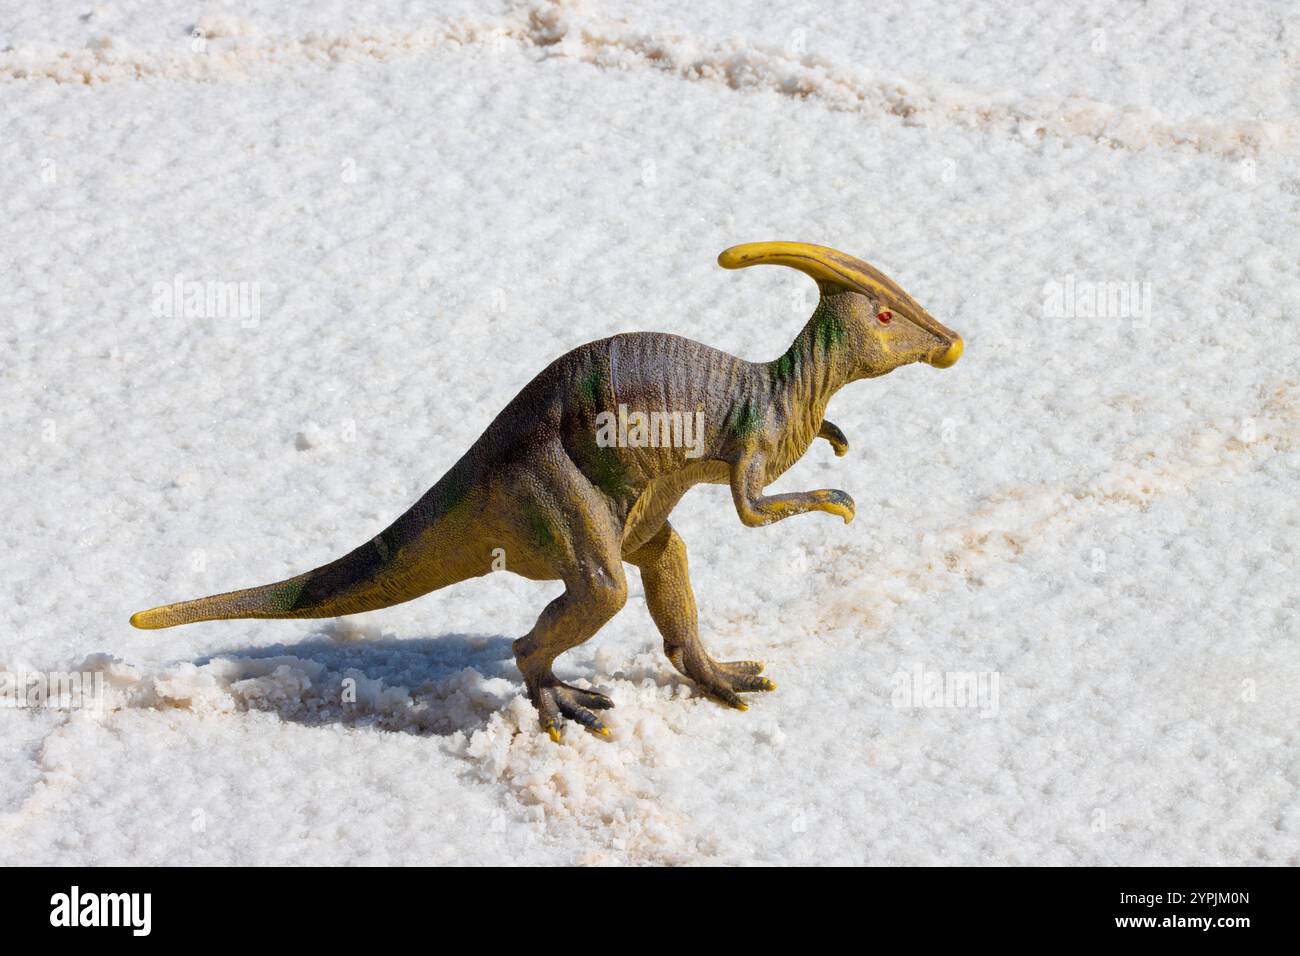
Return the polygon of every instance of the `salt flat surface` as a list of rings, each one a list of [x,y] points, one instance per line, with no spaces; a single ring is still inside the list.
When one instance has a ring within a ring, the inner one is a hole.
[[[0,669],[102,673],[102,709],[0,709],[0,863],[1296,863],[1300,840],[1296,554],[1300,413],[1296,53],[1281,3],[1131,5],[1095,0],[1064,14],[987,2],[851,5],[607,4],[141,3],[0,6],[1,317],[4,340]],[[841,391],[827,412],[852,443],[842,460],[820,442],[775,488],[844,487],[858,502],[853,525],[815,514],[754,531],[740,526],[725,488],[695,489],[673,517],[688,545],[705,643],[718,657],[763,659],[781,688],[739,714],[699,698],[663,658],[633,570],[626,610],[557,668],[614,696],[611,744],[571,731],[559,748],[539,732],[508,649],[559,587],[494,574],[383,612],[334,622],[230,621],[149,633],[129,628],[128,614],[151,604],[284,578],[357,546],[409,507],[546,361],[583,342],[628,329],[672,331],[756,360],[780,354],[815,304],[812,284],[789,270],[720,271],[713,258],[726,245],[771,237],[829,244],[881,265],[968,344],[953,370],[913,367]],[[176,278],[257,285],[257,318],[160,316],[156,289]],[[897,674],[996,676],[996,707],[899,706]],[[1049,289],[1137,283],[1148,309],[1124,316],[1052,307]],[[337,705],[346,679],[357,681],[357,705]]]

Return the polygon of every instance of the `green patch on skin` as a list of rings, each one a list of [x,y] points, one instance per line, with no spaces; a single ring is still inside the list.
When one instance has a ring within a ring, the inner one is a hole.
[[[549,548],[555,543],[555,537],[545,516],[535,503],[529,502],[525,504],[526,517],[535,543],[542,548]]]
[[[266,601],[266,610],[284,612],[293,610],[305,584],[305,580],[290,580],[269,595]]]
[[[467,475],[463,474],[460,468],[453,467],[444,478],[445,483],[439,492],[439,502],[444,510],[444,514],[451,511],[464,500],[470,489],[472,484]]]
[[[578,382],[578,394],[583,403],[589,405],[595,405],[601,393],[606,377],[603,371],[598,367],[593,366]]]
[[[812,329],[814,344],[824,353],[829,353],[831,349],[843,341],[845,337],[845,331],[843,326],[834,315],[820,311],[814,316]]]
[[[743,438],[751,434],[758,429],[763,417],[761,407],[749,397],[743,397],[731,407],[726,423],[726,427],[731,434],[738,438]]]
[[[592,472],[590,478],[595,485],[611,497],[620,498],[626,494],[627,490],[624,471],[615,448],[600,446],[593,441],[590,460]]]
[[[798,349],[798,342],[772,364],[772,377],[775,384],[784,384],[794,380],[800,373],[803,362],[802,356]]]

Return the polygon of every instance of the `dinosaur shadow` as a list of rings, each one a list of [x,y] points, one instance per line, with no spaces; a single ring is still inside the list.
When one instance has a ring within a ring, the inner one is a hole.
[[[524,689],[511,652],[511,637],[454,633],[411,639],[385,638],[352,640],[331,636],[340,632],[331,626],[298,642],[252,647],[234,647],[216,651],[193,661],[198,667],[216,661],[231,661],[247,670],[255,685],[258,677],[269,682],[267,688],[246,690],[248,682],[242,680],[231,689],[248,709],[276,713],[282,720],[307,725],[373,726],[423,736],[473,732],[486,724],[494,712]],[[344,679],[351,679],[353,695],[349,701],[342,692]],[[287,663],[289,674],[281,676],[273,672]]]

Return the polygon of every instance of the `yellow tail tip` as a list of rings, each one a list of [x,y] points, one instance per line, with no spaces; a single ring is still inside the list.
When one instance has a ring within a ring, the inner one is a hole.
[[[129,623],[134,627],[140,629],[158,629],[163,626],[157,621],[156,614],[157,609],[144,610],[146,611],[137,612],[130,617]]]

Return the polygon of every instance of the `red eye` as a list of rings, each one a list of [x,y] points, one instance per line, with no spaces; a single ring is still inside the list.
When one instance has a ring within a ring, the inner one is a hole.
[[[883,310],[878,313],[876,317],[880,324],[885,325],[889,324],[892,319],[892,313],[888,310]]]

